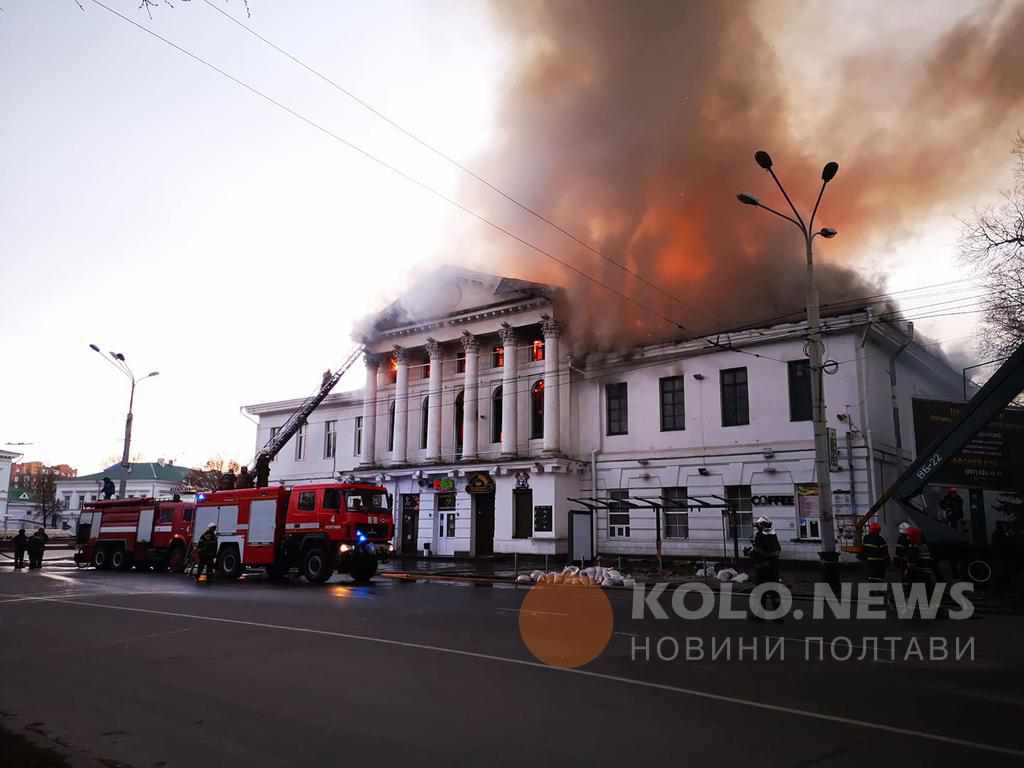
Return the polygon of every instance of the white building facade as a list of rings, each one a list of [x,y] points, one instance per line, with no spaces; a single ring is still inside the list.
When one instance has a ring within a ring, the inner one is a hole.
[[[4,523],[5,530],[7,526],[9,495],[9,489],[11,486],[11,469],[12,463],[21,457],[21,454],[15,452],[0,450],[0,518]]]
[[[664,556],[726,556],[748,544],[752,519],[763,513],[774,520],[787,557],[815,559],[821,547],[804,323],[786,324],[605,354],[569,355],[563,335],[572,322],[554,288],[459,270],[444,270],[434,275],[449,303],[431,313],[408,311],[401,300],[376,318],[366,340],[366,381],[362,391],[330,395],[272,464],[271,480],[292,484],[345,476],[384,483],[395,499],[396,548],[406,555],[487,556],[493,553],[568,554],[572,511],[592,508],[591,541],[600,555],[654,555],[659,544]],[[913,454],[911,398],[959,399],[961,375],[896,324],[875,322],[867,309],[827,320],[825,392],[833,447],[831,480],[840,529],[864,512]],[[301,399],[247,406],[259,418],[258,447],[302,404]],[[893,414],[900,414],[899,440]]]

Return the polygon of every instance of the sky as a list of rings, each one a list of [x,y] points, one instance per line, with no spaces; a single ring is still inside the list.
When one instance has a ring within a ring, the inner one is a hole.
[[[0,81],[0,143],[4,158],[0,202],[0,360],[0,443],[22,442],[25,459],[70,464],[86,474],[119,457],[130,382],[88,346],[121,353],[138,376],[158,370],[137,389],[132,456],[198,465],[213,457],[247,461],[254,452],[255,427],[239,410],[245,404],[302,396],[315,390],[322,371],[346,358],[355,321],[385,304],[437,262],[456,262],[499,273],[530,263],[522,249],[342,142],[341,138],[591,271],[593,259],[483,191],[464,175],[198,0],[140,10],[137,0],[104,0],[113,10],[207,60],[334,134],[329,136],[91,2],[68,0],[0,0],[0,39],[5,75]],[[457,160],[576,225],[576,211],[540,189],[557,188],[559,177],[545,159],[545,132],[577,118],[552,101],[551,120],[529,118],[525,71],[535,53],[560,42],[558,22],[511,6],[452,0],[362,3],[250,1],[251,19],[240,0],[213,2]],[[857,100],[888,100],[905,79],[909,91],[926,52],[965,19],[1005,18],[1006,7],[991,3],[904,4],[812,3],[805,14],[792,2],[752,3],[748,21],[767,43],[788,92],[809,95],[786,103],[786,136],[800,142],[845,135],[828,95],[844,67],[883,42],[902,63],[873,94],[861,82]],[[962,191],[940,195],[898,220],[885,237],[861,238],[842,252],[843,264],[897,292],[964,278],[955,253],[961,218],[992,201],[1009,183],[1009,132],[1002,162],[999,135],[973,145]],[[964,360],[972,359],[973,315],[922,320],[918,326]],[[1024,125],[1017,112],[992,130]],[[358,387],[363,374],[355,370],[339,388]],[[937,299],[935,290],[917,293],[919,305]]]

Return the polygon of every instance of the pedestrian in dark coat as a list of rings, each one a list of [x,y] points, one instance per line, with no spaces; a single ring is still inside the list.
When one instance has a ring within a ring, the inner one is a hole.
[[[245,489],[253,487],[252,479],[247,466],[242,466],[238,474],[235,485],[235,489]]]
[[[28,541],[29,569],[40,569],[42,566],[45,547],[48,537],[43,528],[39,528]]]
[[[24,561],[28,538],[23,527],[13,539],[14,549],[14,565],[15,569],[20,569],[24,567]]]

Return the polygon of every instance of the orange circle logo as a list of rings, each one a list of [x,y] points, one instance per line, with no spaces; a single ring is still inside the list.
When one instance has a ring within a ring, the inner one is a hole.
[[[613,612],[609,601],[603,590],[597,586],[550,584],[533,585],[523,601],[519,613],[519,629],[522,640],[533,655],[543,663],[556,667],[573,668],[583,666],[599,656],[606,648],[611,638],[613,629]]]

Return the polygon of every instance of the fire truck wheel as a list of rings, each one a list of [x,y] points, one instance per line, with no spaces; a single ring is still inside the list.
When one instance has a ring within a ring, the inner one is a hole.
[[[185,551],[184,546],[179,543],[173,546],[167,558],[167,569],[174,573],[182,573],[185,568]]]
[[[93,559],[93,564],[95,568],[105,570],[110,568],[110,560],[108,552],[105,547],[97,547],[94,552]]]
[[[363,583],[369,582],[375,574],[377,570],[377,561],[375,557],[371,556],[364,556],[355,559],[351,569],[351,576],[356,582]]]
[[[223,577],[230,579],[236,579],[241,575],[243,568],[237,548],[233,546],[227,546],[221,550],[218,560],[218,569]]]
[[[115,548],[110,554],[110,559],[111,567],[120,571],[126,570],[131,566],[131,561],[126,552],[120,548]]]
[[[303,557],[302,572],[306,580],[312,583],[324,583],[331,577],[333,568],[329,558],[325,550],[319,546],[313,546],[306,551]]]

